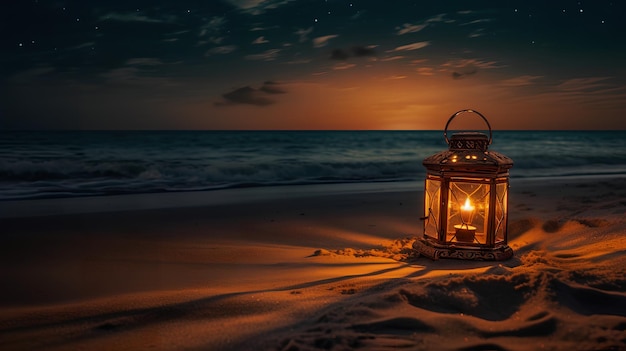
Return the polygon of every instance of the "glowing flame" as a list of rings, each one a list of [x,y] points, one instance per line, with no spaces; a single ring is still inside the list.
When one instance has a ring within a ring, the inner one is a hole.
[[[471,224],[473,220],[475,207],[471,204],[469,197],[465,200],[465,204],[461,206],[460,210],[461,218],[463,222],[463,224]]]
[[[476,208],[471,204],[469,197],[467,198],[466,199],[465,203],[462,207],[461,205],[461,210],[464,211],[472,211]]]

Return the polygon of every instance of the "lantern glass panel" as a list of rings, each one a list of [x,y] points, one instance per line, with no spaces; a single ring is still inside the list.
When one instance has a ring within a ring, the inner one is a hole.
[[[496,191],[495,232],[495,242],[498,243],[504,242],[506,237],[507,220],[508,188],[508,184],[505,179],[499,179],[503,182],[496,184]]]
[[[425,204],[424,209],[425,211],[424,216],[426,220],[424,224],[424,234],[438,240],[440,230],[439,226],[440,220],[440,205],[441,181],[439,178],[427,177],[425,185]]]
[[[489,184],[469,181],[450,181],[448,200],[448,212],[446,236],[446,241],[451,242],[486,244],[487,240],[486,232],[488,228],[489,200]]]

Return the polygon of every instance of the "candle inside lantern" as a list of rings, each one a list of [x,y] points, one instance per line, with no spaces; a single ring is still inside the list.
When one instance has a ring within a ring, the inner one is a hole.
[[[462,205],[460,209],[461,213],[461,217],[463,224],[471,224],[473,220],[473,217],[475,212],[475,208],[471,203],[469,197],[467,197],[465,202],[464,205]]]
[[[475,212],[475,207],[471,203],[469,197],[467,197],[465,203],[460,208],[460,212],[462,223],[454,226],[456,233],[456,237],[458,241],[472,242],[474,239],[476,228],[475,226],[469,225],[472,223]]]

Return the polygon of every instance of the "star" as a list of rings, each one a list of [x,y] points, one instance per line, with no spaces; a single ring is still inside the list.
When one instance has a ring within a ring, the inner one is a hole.
[[[170,96],[167,103],[174,110],[188,96],[194,96],[197,87],[206,84],[208,93],[197,101],[198,115],[202,102],[210,106],[232,87],[255,86],[266,80],[295,82],[291,92],[276,98],[276,104],[260,111],[266,114],[296,101],[306,101],[301,95],[314,88],[299,83],[318,73],[338,86],[357,86],[370,75],[383,81],[385,72],[394,72],[394,76],[406,76],[405,84],[415,78],[429,77],[424,86],[450,86],[453,91],[465,82],[451,79],[453,72],[477,72],[463,75],[463,79],[493,79],[492,84],[513,95],[523,93],[510,87],[539,85],[538,80],[518,77],[544,77],[543,96],[586,77],[605,77],[606,91],[621,91],[624,81],[607,67],[617,66],[625,51],[612,34],[622,34],[625,23],[619,22],[617,3],[565,2],[550,5],[518,3],[522,7],[494,2],[485,8],[458,0],[442,5],[424,5],[417,1],[398,2],[392,6],[369,0],[328,1],[310,0],[225,0],[206,2],[196,8],[193,1],[175,4],[140,2],[130,7],[120,0],[84,3],[77,7],[67,0],[42,1],[28,0],[20,5],[22,15],[7,19],[15,30],[8,34],[8,44],[15,55],[3,53],[0,73],[0,90],[17,91],[13,77],[28,79],[36,89],[42,89],[35,74],[45,66],[57,73],[48,77],[46,89],[63,88],[68,97],[74,94],[77,87],[66,82],[83,81],[93,85],[94,93],[88,93],[94,108],[108,105],[104,98],[112,95],[95,93],[119,92],[118,99],[146,103],[145,95],[157,92]],[[24,107],[0,95],[0,105],[19,116]],[[225,117],[235,114],[237,107],[232,104],[210,112]],[[553,60],[541,61],[534,49],[540,46],[544,55],[553,55]],[[123,81],[150,89],[119,88],[116,84]],[[599,64],[588,66],[578,54],[582,47],[585,42],[585,59]],[[47,116],[42,105],[29,112],[34,116]],[[411,62],[417,59],[426,59],[416,74]],[[67,109],[79,115],[82,107],[68,102]],[[251,69],[251,60],[257,60],[262,69]],[[459,39],[467,37],[462,48],[458,48]],[[624,106],[611,100],[606,106]],[[214,127],[209,117],[204,127]],[[323,38],[335,38],[326,45]],[[406,26],[414,31],[398,31]],[[373,84],[372,94],[379,88]],[[329,100],[338,97],[329,93]],[[335,50],[343,55],[331,54]]]

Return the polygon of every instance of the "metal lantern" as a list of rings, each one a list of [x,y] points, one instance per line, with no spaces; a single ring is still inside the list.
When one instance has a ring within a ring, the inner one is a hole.
[[[514,162],[505,155],[487,150],[492,141],[491,126],[485,117],[477,111],[466,109],[457,112],[451,116],[446,125],[443,136],[450,148],[424,159],[423,164],[427,170],[424,194],[424,226],[423,237],[415,241],[413,246],[417,253],[434,259],[449,258],[484,260],[504,260],[512,257],[513,251],[507,244],[509,170]],[[489,135],[479,132],[457,132],[448,139],[448,128],[453,119],[464,113],[474,113],[481,117],[489,129]]]

